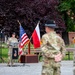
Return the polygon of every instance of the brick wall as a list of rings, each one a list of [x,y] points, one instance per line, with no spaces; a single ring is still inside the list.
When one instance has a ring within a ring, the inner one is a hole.
[[[73,43],[73,39],[75,36],[75,32],[68,32],[69,39],[69,43],[72,44]]]

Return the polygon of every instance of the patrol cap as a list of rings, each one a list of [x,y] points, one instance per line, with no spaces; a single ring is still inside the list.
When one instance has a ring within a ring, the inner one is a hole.
[[[57,27],[54,20],[48,20],[47,22],[46,20],[45,26],[47,26],[51,28],[58,28],[58,25]]]
[[[13,31],[12,35],[16,35],[15,31],[14,33]]]

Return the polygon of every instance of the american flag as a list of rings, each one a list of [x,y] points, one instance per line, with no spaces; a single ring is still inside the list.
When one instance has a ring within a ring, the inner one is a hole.
[[[25,44],[27,44],[29,41],[29,39],[26,33],[21,25],[20,26],[20,37],[19,50],[19,55],[20,55],[24,52],[22,50]]]

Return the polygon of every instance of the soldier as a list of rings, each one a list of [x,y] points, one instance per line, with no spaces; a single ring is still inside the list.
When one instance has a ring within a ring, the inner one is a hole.
[[[57,27],[54,21],[52,20],[50,20],[46,22],[45,27],[46,35],[45,33],[42,37],[42,44],[41,48],[43,55],[43,62],[42,71],[42,75],[60,75],[60,62],[65,55],[65,51],[66,51],[64,42],[62,38],[58,35],[56,33],[54,30],[56,27],[57,29]]]
[[[7,42],[9,48],[8,55],[8,66],[9,66],[13,65],[12,52],[12,48],[16,45],[14,44],[18,44],[18,41],[16,37],[15,39],[15,32],[14,34],[13,32],[12,37],[9,38]],[[18,45],[17,46],[18,48]]]

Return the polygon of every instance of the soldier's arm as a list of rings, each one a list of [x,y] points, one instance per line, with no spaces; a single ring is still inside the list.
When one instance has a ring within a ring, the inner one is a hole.
[[[10,44],[11,38],[9,38],[7,42],[7,45],[9,48]]]
[[[65,44],[63,39],[62,41],[61,52],[63,57],[64,57],[66,53],[66,49]]]
[[[7,45],[9,45],[10,41],[10,37],[7,41]]]
[[[42,43],[41,48],[43,55],[49,58],[54,58],[55,57],[52,52],[53,51],[49,50],[47,45],[48,41],[47,37],[45,36],[43,36],[42,39]]]

